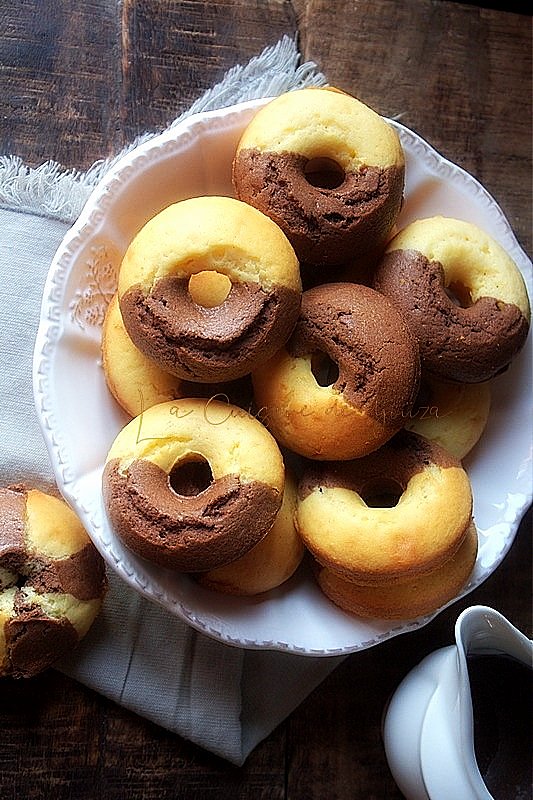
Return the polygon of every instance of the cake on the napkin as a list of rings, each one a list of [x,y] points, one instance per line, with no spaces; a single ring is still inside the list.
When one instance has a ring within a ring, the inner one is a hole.
[[[15,486],[0,489],[0,676],[30,677],[50,666],[69,651],[84,637],[99,612],[107,586],[104,563],[74,512],[60,499],[35,489]]]

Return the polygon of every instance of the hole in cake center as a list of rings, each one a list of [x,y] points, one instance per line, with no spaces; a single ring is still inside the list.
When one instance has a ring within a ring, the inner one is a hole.
[[[311,356],[311,371],[316,381],[319,386],[327,387],[332,385],[339,379],[339,369],[337,364],[325,353],[321,352],[317,352]]]
[[[392,479],[384,478],[369,482],[363,487],[363,491],[360,493],[363,500],[367,506],[375,508],[391,508],[396,506],[403,492],[403,488],[400,483]]]
[[[338,188],[344,181],[345,177],[345,173],[342,167],[335,161],[327,157],[318,157],[308,160],[304,169],[304,175],[308,183],[317,188],[330,189]]]
[[[0,565],[0,592],[6,589],[13,588],[21,589],[26,585],[27,576],[17,569],[11,569]]]
[[[204,270],[190,276],[188,284],[188,291],[193,301],[198,305],[208,308],[216,307],[222,304],[227,298],[230,293],[232,286],[231,280],[227,275],[220,273],[215,270]]]
[[[452,282],[446,287],[445,292],[454,305],[463,308],[470,308],[473,304],[472,297],[470,288],[458,280]]]
[[[213,481],[213,475],[209,463],[202,456],[196,455],[179,462],[174,465],[169,473],[168,482],[171,489],[176,495],[192,497],[199,494],[210,486]]]

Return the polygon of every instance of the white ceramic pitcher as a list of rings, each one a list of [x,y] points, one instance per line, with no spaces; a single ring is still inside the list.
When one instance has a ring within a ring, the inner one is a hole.
[[[468,666],[467,658],[478,656],[507,656],[530,669],[522,670],[530,680],[533,657],[533,643],[498,612],[485,606],[473,606],[460,613],[455,626],[455,646],[445,647],[431,654],[409,673],[396,690],[384,715],[383,736],[386,754],[391,771],[398,786],[408,800],[494,800],[480,772],[474,748],[474,714]],[[531,797],[530,789],[517,788],[512,800]],[[489,669],[496,664],[497,658],[484,662]],[[531,741],[527,747],[531,764]],[[509,692],[516,691],[517,686],[509,685]],[[530,766],[525,766],[530,775]]]

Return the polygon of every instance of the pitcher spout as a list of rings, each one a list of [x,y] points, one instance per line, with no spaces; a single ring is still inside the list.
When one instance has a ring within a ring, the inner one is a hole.
[[[530,790],[532,681],[533,643],[497,611],[485,606],[472,606],[461,613],[455,624],[455,644],[432,653],[408,674],[396,691],[385,714],[383,733],[385,749],[391,771],[399,787],[408,800],[495,800],[510,797],[527,797]]]

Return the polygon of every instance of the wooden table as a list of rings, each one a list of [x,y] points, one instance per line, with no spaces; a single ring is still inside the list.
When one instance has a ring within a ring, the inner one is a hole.
[[[139,132],[164,126],[236,63],[243,63],[285,34],[297,35],[304,59],[314,59],[331,83],[351,92],[386,116],[397,116],[449,158],[479,178],[500,203],[524,248],[531,250],[531,61],[529,16],[438,0],[293,0],[224,0],[175,2],[167,0],[2,0],[0,7],[0,152],[17,154],[34,166],[51,157],[67,166],[85,168],[98,158],[114,153]],[[491,604],[531,636],[531,517],[529,513],[505,561],[486,583],[424,628],[348,658],[299,708],[251,754],[245,766],[239,769],[133,715],[52,670],[28,682],[0,681],[0,797],[20,800],[194,798],[384,799],[401,797],[386,767],[380,736],[381,714],[389,695],[409,669],[431,650],[452,642],[454,620],[462,608],[474,603]]]

